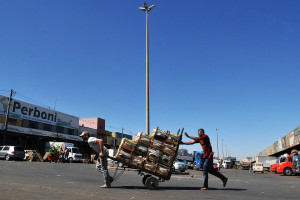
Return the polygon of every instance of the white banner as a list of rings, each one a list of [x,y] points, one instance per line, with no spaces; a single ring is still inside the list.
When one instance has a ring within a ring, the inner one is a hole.
[[[25,119],[29,120],[36,121],[53,125],[60,126],[73,129],[78,129],[79,127],[79,118],[74,116],[68,115],[63,113],[48,109],[37,106],[17,100],[12,100],[10,110],[10,117]],[[8,97],[2,96],[0,94],[0,114],[1,114],[5,115],[7,110],[8,104]]]

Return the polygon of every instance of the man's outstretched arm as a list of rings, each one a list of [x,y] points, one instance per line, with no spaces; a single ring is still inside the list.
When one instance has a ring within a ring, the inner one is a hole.
[[[182,142],[179,144],[191,145],[196,143],[198,141],[195,140],[191,142]]]
[[[190,136],[186,133],[188,132],[183,133],[185,134],[185,136],[191,139],[196,140],[200,138],[196,137]]]

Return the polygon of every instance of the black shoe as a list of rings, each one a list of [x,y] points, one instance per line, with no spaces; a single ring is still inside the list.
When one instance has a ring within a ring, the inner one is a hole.
[[[228,181],[228,178],[225,178],[223,181],[223,187],[225,187]]]

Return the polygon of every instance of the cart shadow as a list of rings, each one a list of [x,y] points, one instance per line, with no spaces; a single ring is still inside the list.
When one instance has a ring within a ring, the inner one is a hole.
[[[180,186],[176,187],[177,186],[173,187],[159,187],[155,190],[162,190],[160,191],[165,190],[199,190],[200,192],[200,187],[178,187]],[[245,191],[248,189],[238,188],[209,188],[209,190],[213,190],[228,191]],[[128,189],[136,189],[149,190],[144,187],[140,186],[114,186],[111,188]]]

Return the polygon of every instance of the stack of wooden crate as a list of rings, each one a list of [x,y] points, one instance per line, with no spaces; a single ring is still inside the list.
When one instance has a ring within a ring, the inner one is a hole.
[[[140,169],[146,171],[157,174],[164,177],[168,176],[173,164],[178,147],[179,146],[180,136],[172,134],[168,131],[163,131],[157,128],[153,130],[151,137],[142,133],[138,135],[135,141],[130,140],[126,138],[123,138],[116,155],[116,158],[122,162],[130,165]]]

